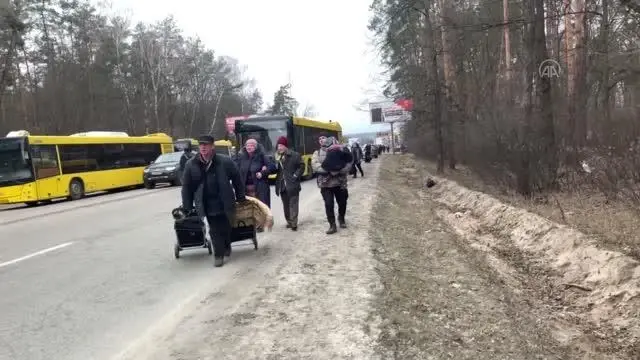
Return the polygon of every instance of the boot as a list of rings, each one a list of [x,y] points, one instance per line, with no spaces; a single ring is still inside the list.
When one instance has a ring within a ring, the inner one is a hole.
[[[225,264],[224,263],[223,257],[215,257],[214,264],[215,267],[221,267]]]
[[[344,218],[340,219],[339,220],[339,224],[340,228],[345,229],[347,228],[346,222]]]
[[[231,247],[228,247],[225,251],[224,255],[225,257],[229,257],[230,256],[232,252]]]
[[[337,228],[335,223],[331,223],[328,230],[327,230],[326,234],[331,235],[329,234],[333,234],[337,232]]]

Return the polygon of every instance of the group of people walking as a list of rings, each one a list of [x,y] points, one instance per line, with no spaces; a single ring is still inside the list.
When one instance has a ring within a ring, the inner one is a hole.
[[[281,198],[287,228],[293,231],[298,231],[299,196],[301,189],[301,182],[305,169],[301,155],[289,147],[288,139],[283,136],[277,139],[276,152],[273,161],[266,155],[261,145],[254,139],[247,140],[241,150],[233,159],[223,155],[215,154],[214,137],[207,135],[199,137],[199,153],[191,157],[186,156],[180,163],[182,174],[182,206],[187,212],[195,209],[199,215],[207,218],[214,249],[215,266],[222,266],[225,258],[231,255],[231,234],[235,203],[246,201],[246,196],[254,196],[271,208],[271,192],[268,180],[270,174],[276,174],[275,185],[275,195]],[[348,194],[347,177],[351,174],[355,178],[358,172],[364,177],[362,166],[363,151],[357,143],[350,147],[339,144],[335,137],[322,136],[318,139],[320,148],[313,153],[311,162],[312,170],[317,176],[317,183],[323,198],[326,216],[329,226],[326,234],[334,234],[341,228],[347,228],[346,217]],[[338,209],[337,218],[334,210],[337,203]]]

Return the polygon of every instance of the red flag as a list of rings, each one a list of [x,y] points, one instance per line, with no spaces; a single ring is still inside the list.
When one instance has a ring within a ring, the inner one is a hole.
[[[402,98],[395,101],[396,105],[400,106],[402,108],[407,111],[411,111],[413,107],[413,101],[410,99],[406,99]]]

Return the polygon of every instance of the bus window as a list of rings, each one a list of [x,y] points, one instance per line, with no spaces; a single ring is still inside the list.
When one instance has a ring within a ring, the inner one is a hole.
[[[33,176],[31,167],[28,161],[28,153],[24,154],[23,150],[25,149],[24,138],[5,138],[0,140],[0,187],[21,184],[33,180]]]
[[[99,170],[99,163],[103,156],[103,145],[99,144],[68,144],[63,145],[59,145],[60,157],[62,164],[62,173],[65,174],[79,173]]]
[[[36,176],[36,179],[40,179],[52,177],[60,175],[57,157],[56,145],[31,145],[32,157],[32,161]]]
[[[243,120],[242,125],[237,134],[242,147],[249,138],[254,138],[263,146],[266,153],[271,154],[275,151],[277,140],[280,136],[288,137],[287,128],[287,123],[286,119],[260,120],[251,121],[251,119]]]

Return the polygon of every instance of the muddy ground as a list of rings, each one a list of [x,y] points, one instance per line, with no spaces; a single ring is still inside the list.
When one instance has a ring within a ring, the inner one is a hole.
[[[130,355],[131,359],[175,360],[238,359],[589,359],[625,358],[624,354],[583,342],[585,338],[567,332],[589,332],[585,326],[558,326],[557,315],[565,309],[561,299],[545,281],[547,275],[544,270],[535,268],[516,250],[505,248],[504,261],[470,245],[469,241],[445,221],[456,214],[425,196],[422,173],[407,168],[407,157],[386,155],[365,167],[367,178],[350,181],[349,228],[331,236],[323,234],[326,228],[320,196],[312,207],[302,209],[300,231],[295,234],[279,228],[273,231],[278,240],[262,254],[264,260],[253,269],[237,273],[237,284],[207,295],[169,333],[158,335],[146,350]],[[573,325],[574,318],[567,314],[564,321]]]
[[[379,195],[371,218],[376,225],[370,232],[374,255],[377,261],[377,272],[385,289],[376,297],[375,310],[383,319],[379,341],[379,352],[389,359],[571,359],[579,356],[553,338],[551,329],[537,309],[531,307],[525,294],[517,293],[489,266],[483,253],[471,249],[436,215],[441,206],[417,195],[424,186],[421,176],[404,173],[402,162],[386,160],[380,172]]]

